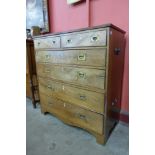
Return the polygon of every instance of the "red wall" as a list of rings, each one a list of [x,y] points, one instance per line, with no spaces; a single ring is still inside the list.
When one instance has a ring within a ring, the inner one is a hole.
[[[128,35],[129,29],[129,18],[129,1],[127,0],[87,0],[83,2],[76,5],[67,5],[67,0],[49,0],[49,12],[50,28],[50,32],[58,32],[76,29],[90,26],[103,25],[101,24],[111,23],[121,28],[126,31],[126,40],[125,59],[124,72],[122,94],[122,111],[127,112],[129,111],[129,95],[128,97],[129,91],[129,72],[128,74],[129,68],[129,60],[128,62],[129,54],[129,44],[128,46],[129,39]]]

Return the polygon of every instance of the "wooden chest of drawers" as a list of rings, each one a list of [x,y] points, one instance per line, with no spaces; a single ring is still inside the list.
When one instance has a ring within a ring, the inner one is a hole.
[[[94,135],[98,143],[104,144],[107,140],[113,128],[118,121],[114,114],[115,111],[119,112],[121,105],[120,106],[121,100],[122,80],[124,63],[124,36],[125,32],[112,24],[107,24],[105,25],[91,28],[87,28],[69,32],[50,34],[34,37],[35,51],[35,55],[37,66],[37,72],[39,83],[39,89],[41,106],[41,110],[43,113],[48,112],[54,115],[66,123],[75,126],[85,129]]]

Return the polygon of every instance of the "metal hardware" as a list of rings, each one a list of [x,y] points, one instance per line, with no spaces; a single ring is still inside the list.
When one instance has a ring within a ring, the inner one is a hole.
[[[38,42],[38,47],[40,44],[40,42]]]
[[[54,88],[50,85],[48,85],[47,88],[53,91],[56,89]]]
[[[86,74],[82,72],[77,72],[79,78],[85,78],[86,76]]]
[[[118,101],[116,97],[112,102],[112,106],[118,105],[117,104]]]
[[[79,54],[78,56],[78,60],[83,61],[87,60],[86,59],[86,55],[84,54]]]
[[[112,106],[116,105],[115,104],[115,102],[112,102]]]
[[[54,44],[57,42],[54,40],[51,42]]]
[[[86,96],[84,95],[80,95],[80,100],[86,100]]]
[[[48,59],[50,58],[50,55],[45,55],[45,58]]]
[[[71,43],[72,41],[73,40],[69,39],[68,38],[67,43]]]
[[[47,86],[48,89],[52,89],[52,86],[50,85]]]
[[[83,120],[86,120],[86,116],[81,114],[78,114],[78,117]]]
[[[91,41],[93,41],[93,42],[98,40],[98,37],[97,36],[93,36],[92,38],[91,36]]]
[[[120,55],[119,54],[121,51],[121,49],[119,48],[115,48],[114,50],[114,54],[116,55]]]

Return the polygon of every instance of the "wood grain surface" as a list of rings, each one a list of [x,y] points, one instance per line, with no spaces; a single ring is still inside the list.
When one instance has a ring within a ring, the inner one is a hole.
[[[60,80],[66,82],[72,83],[84,86],[91,87],[92,89],[95,88],[103,89],[104,91],[105,74],[105,70],[81,68],[77,67],[60,66],[49,64],[44,64],[38,63],[37,65],[38,71],[37,69],[38,76],[45,77],[53,79]]]
[[[89,46],[106,46],[106,30],[102,30],[100,31],[91,31],[79,33],[74,33],[63,35],[61,37],[61,47],[72,47]]]
[[[60,37],[48,37],[46,38],[42,38],[34,40],[34,43],[35,49],[50,48],[60,48]]]
[[[92,112],[89,111],[84,109],[77,106],[73,106],[73,105],[66,102],[63,102],[59,100],[54,99],[56,98],[51,98],[42,94],[40,96],[42,112],[49,112],[59,117],[63,120],[67,120],[77,126],[87,129],[89,129],[96,132],[96,133],[103,134],[103,116],[99,114]]]
[[[36,54],[36,62],[39,63],[44,63],[61,64],[68,64],[73,65],[88,66],[105,67],[106,63],[106,48],[100,48],[96,49],[82,49],[70,50],[50,51],[42,50],[44,51],[37,51]]]
[[[68,102],[74,105],[77,105],[86,109],[97,112],[103,114],[104,112],[104,94],[100,93],[97,93],[92,91],[88,91],[83,89],[77,88],[61,83],[57,82],[47,79],[46,80],[43,78],[39,78],[39,87],[40,93],[46,94],[46,95],[57,98],[66,102]]]

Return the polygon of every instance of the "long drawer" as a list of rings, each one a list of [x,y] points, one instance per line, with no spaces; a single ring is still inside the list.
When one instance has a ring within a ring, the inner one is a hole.
[[[53,81],[47,79],[41,78],[39,78],[39,90],[41,94],[43,94],[42,93],[52,97],[54,97],[62,100],[87,109],[103,114],[104,112],[104,94],[100,93],[98,93],[82,89],[81,89],[64,84]]]
[[[95,88],[104,89],[105,77],[105,70],[97,69],[80,68],[78,67],[70,67],[58,66],[50,64],[44,64],[38,63],[37,66],[37,71],[38,75],[42,77],[46,77],[71,83],[79,85],[84,86]]]
[[[51,98],[42,94],[40,94],[41,108],[43,108],[45,112],[46,111],[47,111],[74,125],[97,132],[97,133],[102,134],[103,132],[103,115],[98,114],[84,109],[77,106],[75,106],[65,102],[63,102],[54,98]]]
[[[100,48],[96,49],[81,49],[75,50],[57,51],[37,51],[36,54],[36,62],[46,63],[63,64],[83,65],[91,66],[95,66],[104,67],[106,63],[106,49],[104,48]]]
[[[61,38],[61,46],[64,47],[76,47],[93,46],[106,46],[106,30],[101,30],[99,31],[90,31],[79,33],[73,33],[65,35],[62,35]]]
[[[39,49],[50,48],[60,48],[60,37],[45,37],[47,38],[43,38],[35,39],[34,42],[35,49]]]

